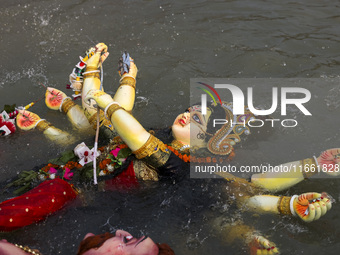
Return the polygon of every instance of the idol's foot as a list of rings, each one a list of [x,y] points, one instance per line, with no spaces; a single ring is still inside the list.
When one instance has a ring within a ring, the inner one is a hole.
[[[267,239],[260,235],[254,234],[252,240],[250,243],[250,254],[253,255],[270,255],[279,254],[279,251],[275,244],[276,243],[271,242]]]
[[[67,95],[63,92],[57,89],[50,87],[48,87],[45,94],[45,102],[48,108],[55,110],[61,109],[62,104],[67,97]]]

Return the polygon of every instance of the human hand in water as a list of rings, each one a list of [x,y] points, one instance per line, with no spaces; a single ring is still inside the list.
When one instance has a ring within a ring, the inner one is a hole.
[[[310,192],[308,193],[304,193],[298,196],[297,195],[292,197],[293,201],[291,201],[294,210],[293,214],[295,214],[304,221],[306,222],[310,222],[316,220],[317,220],[322,216],[326,214],[326,212],[330,210],[332,206],[331,201],[327,194],[328,193],[322,193],[322,194],[314,192]]]
[[[114,102],[114,101],[111,96],[102,91],[98,90],[90,90],[86,96],[85,98],[85,102],[88,104],[90,104],[90,100],[92,99],[96,101],[97,105],[102,109],[104,110],[108,105]]]
[[[89,67],[98,68],[102,62],[103,63],[105,61],[109,54],[107,45],[106,45],[103,43],[98,43],[93,50],[94,50],[94,54],[86,61],[87,67]]]
[[[253,255],[268,255],[279,254],[279,251],[275,244],[275,243],[269,241],[269,240],[262,236],[257,234],[254,234],[254,235],[251,242],[250,243],[250,254]]]
[[[321,153],[321,154],[317,159],[320,168],[319,170],[329,175],[336,176],[340,175],[340,148],[332,148],[334,149],[329,149]]]
[[[16,118],[16,123],[19,128],[26,131],[29,130],[34,129],[39,121],[42,119],[36,114],[26,110],[19,110],[19,113]]]
[[[65,93],[57,89],[50,87],[48,87],[45,94],[45,102],[47,107],[53,110],[58,110],[62,104],[64,100],[67,96]]]

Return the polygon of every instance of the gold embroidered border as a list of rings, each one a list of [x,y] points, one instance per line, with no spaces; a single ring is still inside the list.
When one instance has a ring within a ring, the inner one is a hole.
[[[85,72],[94,71],[99,70],[97,67],[91,66],[87,66],[85,70]]]
[[[36,128],[40,131],[44,132],[45,130],[51,126],[53,125],[49,122],[45,120],[43,120],[38,123]]]
[[[137,178],[146,181],[146,180],[157,181],[159,180],[158,174],[156,170],[157,169],[155,169],[147,164],[141,160],[134,160],[133,163],[133,167]]]
[[[169,151],[165,144],[155,137],[156,136],[150,135],[149,139],[147,141],[142,147],[137,150],[133,152],[138,160],[154,154],[160,150],[164,152],[169,152]]]
[[[290,210],[290,203],[291,197],[283,196],[281,196],[278,202],[278,203],[277,207],[279,212],[284,215],[292,215],[291,211]]]
[[[97,71],[96,73],[93,73],[83,74],[84,79],[92,77],[100,79],[100,75]]]
[[[76,105],[71,99],[72,98],[69,98],[65,99],[65,100],[62,105],[62,110],[66,115],[70,109]]]

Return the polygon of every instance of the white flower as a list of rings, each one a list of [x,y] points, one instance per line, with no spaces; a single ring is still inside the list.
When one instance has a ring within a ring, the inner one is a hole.
[[[107,165],[107,169],[109,172],[113,172],[114,168],[111,164],[109,164]]]
[[[102,169],[99,174],[99,176],[105,176],[106,175]]]
[[[55,174],[53,173],[54,174],[50,174],[49,177],[51,179],[55,179]]]
[[[43,174],[39,174],[38,177],[40,180],[44,181],[45,179],[45,175]]]
[[[80,164],[83,166],[88,163],[93,161],[94,157],[94,148],[90,150],[85,144],[83,141],[82,143],[76,146],[74,150],[75,155],[80,159],[79,161],[79,165]],[[96,156],[97,158],[100,154],[100,151],[97,151]]]

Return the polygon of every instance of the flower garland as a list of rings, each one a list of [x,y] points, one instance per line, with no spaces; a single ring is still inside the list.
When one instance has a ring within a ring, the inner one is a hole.
[[[188,155],[185,153],[181,154],[183,153],[181,153],[170,145],[166,145],[169,150],[171,151],[178,157],[185,162],[190,163],[190,155]]]
[[[66,151],[58,158],[50,160],[49,163],[37,170],[23,171],[19,174],[17,179],[7,185],[6,188],[15,187],[20,187],[12,192],[13,194],[18,195],[27,191],[40,182],[49,179],[61,178],[68,181],[72,180],[75,174],[82,178],[88,179],[93,178],[93,166],[87,152],[92,151],[82,144],[82,149],[81,158],[77,156],[74,151]],[[97,149],[101,152],[99,158],[99,167],[101,171],[97,174],[101,176],[113,173],[115,169],[119,168],[125,160],[132,152],[125,144],[108,144],[110,145]]]

